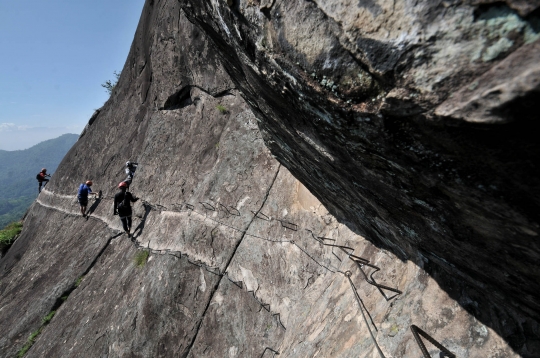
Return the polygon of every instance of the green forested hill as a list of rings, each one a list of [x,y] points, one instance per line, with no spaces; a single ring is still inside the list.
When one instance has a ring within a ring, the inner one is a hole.
[[[64,156],[78,139],[78,135],[74,134],[65,134],[57,138],[45,141],[25,150],[9,151],[0,150],[0,229],[9,223],[20,219],[34,199],[35,199],[38,193],[38,185],[35,177],[43,167],[47,168],[49,174],[54,174],[54,172]]]

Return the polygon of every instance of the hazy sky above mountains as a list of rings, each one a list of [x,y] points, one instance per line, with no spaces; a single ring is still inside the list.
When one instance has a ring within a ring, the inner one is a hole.
[[[127,57],[145,0],[102,0],[84,1],[62,0],[16,0],[18,1],[0,1],[0,149],[7,150],[25,149],[41,141],[57,137],[64,133],[80,133],[96,108],[100,108],[109,97],[101,84],[114,78],[114,71],[121,71]]]

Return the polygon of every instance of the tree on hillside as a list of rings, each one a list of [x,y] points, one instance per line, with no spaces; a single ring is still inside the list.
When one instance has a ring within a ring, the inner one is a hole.
[[[100,85],[105,88],[109,95],[111,95],[115,87],[118,82],[120,75],[121,74],[116,71],[113,72],[113,73],[115,77],[114,81],[108,80],[102,84]]]

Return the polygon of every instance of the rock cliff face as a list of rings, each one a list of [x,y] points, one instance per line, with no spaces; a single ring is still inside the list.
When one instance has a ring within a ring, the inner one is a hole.
[[[537,1],[413,1],[147,0],[121,79],[110,99],[94,116],[26,217],[22,234],[0,263],[0,356],[14,357],[32,332],[39,333],[27,357],[275,357],[417,357],[423,354],[409,327],[416,325],[458,357],[533,357],[540,350],[539,329],[538,149],[532,130],[538,104],[540,78]],[[127,159],[140,162],[131,190],[140,199],[134,206],[134,237],[130,242],[112,211],[112,199]],[[90,218],[81,217],[74,194],[79,183],[91,178],[103,196],[89,204]],[[425,357],[441,351],[428,342]],[[51,322],[41,321],[54,310]]]
[[[229,7],[219,0],[184,4],[187,16],[207,33],[220,51],[228,71],[259,119],[261,131],[270,150],[334,215],[378,246],[388,248],[403,259],[420,255],[436,267],[465,280],[498,303],[538,319],[540,310],[538,252],[538,141],[533,134],[533,126],[538,114],[540,50],[535,2],[524,2],[400,1],[236,1]]]

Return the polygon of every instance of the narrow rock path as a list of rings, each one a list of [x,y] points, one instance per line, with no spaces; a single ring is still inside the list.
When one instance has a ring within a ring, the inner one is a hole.
[[[347,257],[353,261],[361,272],[368,283],[378,288],[383,297],[388,301],[400,294],[399,290],[377,283],[372,275],[381,269],[376,266],[370,265],[368,260],[354,255],[354,248],[335,244],[335,241],[322,237],[318,237],[309,229],[275,218],[267,217],[262,211],[279,172],[279,166],[272,182],[266,193],[261,205],[257,211],[252,213],[251,219],[245,229],[240,229],[220,220],[208,216],[206,212],[219,210],[207,203],[201,203],[204,213],[198,211],[194,205],[185,203],[179,210],[172,210],[162,205],[158,205],[143,201],[144,205],[148,206],[151,210],[156,211],[163,215],[189,215],[193,214],[198,216],[202,222],[207,221],[220,225],[241,233],[241,237],[238,241],[223,270],[204,259],[199,258],[195,259],[185,252],[167,249],[163,250],[152,246],[150,240],[145,247],[140,241],[132,239],[133,244],[139,249],[150,250],[153,254],[170,255],[180,258],[184,257],[189,263],[200,267],[213,274],[221,277],[214,286],[198,325],[185,357],[188,356],[195,342],[206,313],[215,294],[223,278],[226,278],[238,287],[250,293],[260,306],[270,313],[284,330],[287,330],[280,318],[280,313],[272,310],[269,304],[265,303],[263,299],[257,297],[256,291],[250,290],[242,280],[236,280],[229,275],[228,269],[238,249],[246,236],[250,236],[259,239],[279,244],[287,244],[295,246],[319,266],[331,273],[339,273],[351,283],[351,290],[377,350],[381,358],[385,357],[372,332],[364,311],[371,320],[371,325],[377,330],[375,325],[356,288],[350,279],[352,272],[348,271],[344,272],[331,263],[325,265],[322,259],[317,258],[293,240],[276,239],[253,234],[247,232],[255,219],[259,219],[268,221],[275,220],[280,221],[283,227],[296,230],[301,229],[309,231],[315,241],[324,246],[338,249],[345,253]],[[100,253],[101,254],[110,243],[111,239],[120,236],[122,232],[120,225],[107,218],[97,214],[93,214],[87,218],[103,222],[118,235],[111,237]],[[70,210],[60,206],[49,204],[39,196],[36,202],[41,206],[74,216],[81,217],[77,210]],[[64,195],[51,192],[45,189],[42,195],[59,199],[69,199],[75,203],[73,196]],[[364,270],[366,266],[376,269],[368,276]],[[389,298],[382,289],[391,291],[396,294]],[[416,340],[421,350],[426,351],[421,340]],[[263,354],[268,350],[272,352],[278,352],[267,346]],[[101,200],[110,201],[109,197]]]

